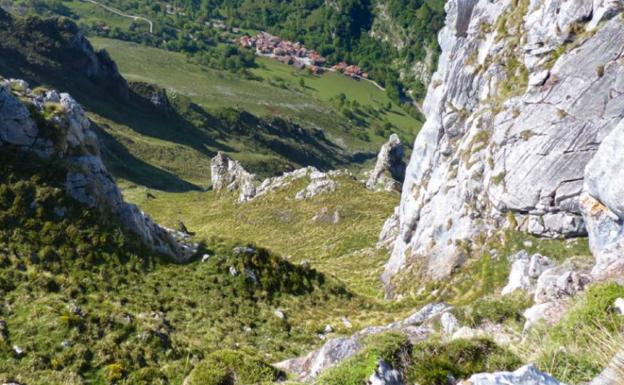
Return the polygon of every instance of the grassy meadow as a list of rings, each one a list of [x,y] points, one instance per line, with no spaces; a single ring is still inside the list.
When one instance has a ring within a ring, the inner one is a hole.
[[[252,79],[240,75],[206,68],[192,62],[183,54],[111,39],[92,37],[91,41],[97,48],[106,49],[117,63],[123,75],[128,79],[156,84],[173,92],[188,96],[196,103],[209,110],[224,107],[248,111],[259,116],[279,116],[298,122],[303,126],[321,128],[338,143],[353,151],[375,151],[388,137],[375,134],[375,130],[388,121],[392,131],[398,133],[409,146],[423,122],[412,117],[398,106],[393,105],[388,109],[390,101],[385,93],[369,82],[355,80],[336,73],[327,73],[320,76],[310,75],[307,70],[299,70],[271,59],[258,58],[259,67],[251,69]],[[338,111],[331,100],[342,93],[348,102],[356,101],[360,114],[356,113],[357,121],[349,120]],[[369,140],[362,140],[362,133],[367,134]]]

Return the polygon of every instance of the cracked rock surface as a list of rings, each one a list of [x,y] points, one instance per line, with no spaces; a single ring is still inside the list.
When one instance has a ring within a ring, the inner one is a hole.
[[[390,292],[392,277],[409,264],[418,263],[427,277],[441,280],[466,259],[464,245],[483,235],[488,236],[503,228],[511,227],[543,237],[572,237],[587,234],[587,228],[579,200],[585,181],[585,167],[596,154],[602,143],[624,117],[624,26],[619,15],[622,9],[600,1],[522,0],[515,7],[511,0],[492,2],[486,0],[470,1],[450,0],[446,5],[446,25],[438,36],[442,51],[437,72],[433,76],[424,105],[427,120],[417,137],[407,171],[397,215],[384,229],[383,240],[393,251],[382,276]],[[391,227],[399,227],[388,241]],[[506,28],[496,28],[503,20]],[[513,214],[514,220],[509,222],[509,213]]]
[[[405,175],[404,148],[397,134],[392,134],[387,142],[381,148],[374,168],[370,173],[369,177],[366,183],[367,188],[372,190],[389,191],[400,190]]]

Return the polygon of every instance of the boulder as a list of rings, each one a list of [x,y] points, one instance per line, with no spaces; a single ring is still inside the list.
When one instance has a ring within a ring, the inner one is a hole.
[[[307,187],[297,193],[295,197],[296,200],[301,200],[308,199],[320,194],[325,193],[336,191],[337,183],[334,179],[332,179],[328,173],[324,173],[317,171],[315,171],[310,174],[310,182]]]
[[[552,325],[558,322],[563,316],[571,304],[570,299],[587,287],[592,280],[591,276],[588,274],[593,262],[575,258],[570,258],[560,265],[545,270],[539,277],[535,286],[534,295],[534,305],[524,312],[525,322],[524,329],[527,330],[538,322],[543,320],[547,324]]]
[[[512,265],[507,285],[502,290],[501,294],[506,295],[510,294],[517,290],[521,290],[533,295],[539,277],[544,271],[553,266],[553,264],[550,259],[540,254],[535,254],[529,257],[528,253],[523,250],[510,257]]]
[[[387,142],[381,148],[374,168],[370,173],[369,177],[366,183],[367,188],[372,190],[395,191],[400,191],[405,174],[406,165],[404,161],[404,149],[397,134],[392,134]]]
[[[458,385],[565,385],[546,373],[540,372],[534,365],[530,364],[525,366],[524,366],[513,372],[503,372],[489,373],[473,374],[468,380],[459,382]]]
[[[553,268],[545,272],[539,277],[536,288],[534,299],[537,304],[560,301],[560,300],[572,297],[577,293],[584,290],[591,281],[590,275],[572,271],[565,271],[561,273],[559,269]]]
[[[446,336],[452,336],[460,327],[459,322],[455,316],[449,312],[442,314],[440,320],[442,328],[442,333]]]
[[[621,385],[624,377],[624,351],[619,351],[612,359],[607,367],[596,377],[587,385]]]
[[[273,365],[295,375],[299,381],[307,382],[315,380],[321,373],[348,358],[360,352],[363,347],[363,340],[368,336],[391,330],[397,330],[403,332],[411,342],[421,341],[429,337],[433,330],[432,326],[427,324],[433,320],[452,309],[452,307],[446,304],[434,303],[425,306],[405,319],[383,326],[370,327],[363,329],[349,337],[342,337],[328,340],[320,349],[310,352],[308,355],[283,361]],[[344,323],[346,318],[342,317]]]
[[[370,377],[368,381],[368,385],[403,385],[402,376],[398,370],[394,369],[383,360],[380,360],[377,367],[374,372]]]
[[[591,274],[598,279],[614,278],[619,279],[624,276],[624,202],[624,171],[621,166],[624,159],[621,149],[624,144],[624,118],[611,133],[605,137],[596,153],[586,167],[583,191],[580,203],[588,230],[590,246],[596,260],[596,264]]]
[[[619,315],[624,315],[624,298],[620,298],[622,297],[615,299],[613,306],[616,311]]]

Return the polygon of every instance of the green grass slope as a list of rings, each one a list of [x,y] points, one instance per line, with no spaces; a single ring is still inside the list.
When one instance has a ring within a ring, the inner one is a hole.
[[[324,129],[329,135],[338,139],[353,151],[376,151],[379,145],[385,141],[390,130],[397,132],[409,145],[422,123],[396,105],[387,110],[390,100],[385,93],[369,82],[355,80],[339,74],[332,73],[316,76],[270,59],[258,59],[259,67],[250,70],[257,78],[249,79],[238,75],[206,68],[189,61],[185,55],[124,41],[93,37],[92,41],[96,47],[106,49],[117,63],[127,79],[156,84],[173,91],[186,95],[205,108],[229,107],[244,110],[262,116],[280,116],[296,121],[305,127],[316,127]],[[341,94],[355,106],[345,107],[353,112],[353,119],[349,119],[337,109],[336,98]],[[381,135],[385,123],[388,131]]]
[[[3,149],[0,159],[5,166],[0,171],[0,291],[3,299],[0,312],[0,381],[17,381],[30,384],[144,384],[165,383],[178,384],[202,360],[221,360],[229,356],[221,349],[234,349],[254,362],[271,362],[302,353],[320,343],[317,334],[328,323],[338,324],[339,317],[346,314],[375,310],[363,299],[352,295],[337,281],[310,268],[291,263],[262,249],[241,253],[231,243],[217,240],[207,242],[205,252],[212,256],[207,261],[176,265],[146,251],[133,238],[122,232],[119,224],[104,212],[86,210],[62,192],[65,170],[62,163],[38,160],[21,153]],[[278,309],[287,315],[282,319],[273,314]]]
[[[383,192],[375,193],[366,189],[362,183],[344,176],[337,179],[338,187],[336,191],[301,201],[294,200],[295,194],[310,182],[307,178],[295,181],[287,187],[257,198],[244,204],[236,203],[236,194],[207,192],[166,193],[135,186],[126,186],[124,193],[127,200],[137,204],[161,223],[174,227],[181,221],[200,238],[205,239],[216,236],[236,242],[243,240],[267,247],[294,262],[307,261],[326,274],[335,276],[347,284],[352,291],[375,298],[380,298],[383,292],[379,278],[387,256],[385,251],[375,249],[374,245],[387,214],[398,204],[399,194]],[[333,223],[334,212],[338,214],[339,223]]]

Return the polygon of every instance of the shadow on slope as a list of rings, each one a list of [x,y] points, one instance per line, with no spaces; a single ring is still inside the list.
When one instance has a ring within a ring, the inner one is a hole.
[[[27,80],[33,85],[45,85],[71,94],[91,113],[110,121],[113,127],[133,131],[140,136],[177,144],[192,149],[197,161],[203,168],[201,172],[189,169],[188,165],[175,169],[176,165],[167,168],[169,175],[153,162],[158,155],[156,150],[145,149],[153,142],[144,140],[142,152],[130,143],[125,147],[116,137],[115,130],[107,130],[103,124],[101,131],[104,144],[112,146],[106,150],[109,164],[115,175],[149,187],[177,191],[198,188],[188,181],[207,180],[205,173],[211,157],[218,151],[223,151],[240,160],[250,171],[258,173],[262,177],[278,174],[286,170],[311,165],[321,169],[344,167],[357,160],[326,137],[321,130],[305,128],[280,117],[261,118],[247,112],[229,108],[208,112],[183,95],[167,95],[166,91],[148,84],[134,83],[129,86],[106,51],[95,52],[74,23],[65,18],[49,19],[13,17],[0,9],[0,69],[3,75]],[[156,159],[161,166],[167,163],[168,159]]]

